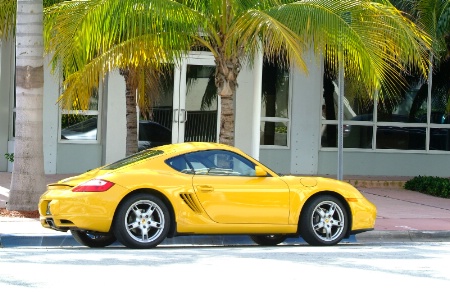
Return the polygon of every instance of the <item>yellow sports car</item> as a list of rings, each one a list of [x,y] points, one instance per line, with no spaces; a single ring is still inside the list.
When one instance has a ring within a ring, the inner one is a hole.
[[[68,178],[49,185],[47,190],[41,197],[39,204],[40,219],[42,226],[60,231],[70,231],[77,242],[90,247],[105,247],[117,241],[129,248],[153,248],[167,238],[183,235],[218,234],[238,234],[249,235],[254,242],[260,245],[277,245],[289,237],[301,237],[310,245],[335,245],[349,235],[374,229],[377,208],[351,185],[337,180],[317,177],[280,176],[256,160],[234,147],[213,143],[179,143],[152,148],[80,175]]]

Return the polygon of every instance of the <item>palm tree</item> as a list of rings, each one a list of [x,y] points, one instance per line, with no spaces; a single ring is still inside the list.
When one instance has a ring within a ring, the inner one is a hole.
[[[40,196],[45,191],[45,181],[43,147],[43,48],[43,0],[24,1],[17,0],[16,29],[16,106],[14,156],[14,162],[9,199],[7,205],[7,210],[37,210],[36,205]]]
[[[4,39],[15,38],[16,42],[16,108],[14,154],[14,165],[12,175],[10,193],[7,205],[7,210],[20,210],[29,211],[36,210],[39,198],[45,189],[44,159],[43,152],[43,51],[43,5],[51,5],[59,1],[51,0],[34,0],[28,1],[4,0],[0,10],[0,38]]]
[[[328,49],[345,53],[346,76],[356,78],[365,83],[368,90],[372,91],[381,85],[394,86],[395,81],[400,79],[399,70],[406,70],[413,65],[426,74],[427,70],[427,50],[430,44],[428,36],[402,13],[387,1],[344,0],[340,1],[317,0],[301,1],[277,0],[251,1],[237,0],[94,0],[88,1],[62,3],[47,10],[46,34],[47,40],[47,51],[54,54],[53,59],[64,67],[66,89],[61,98],[63,105],[70,105],[73,98],[88,99],[91,89],[97,86],[99,76],[117,68],[127,68],[135,66],[157,68],[163,62],[177,63],[182,55],[194,48],[201,47],[211,52],[214,56],[216,64],[215,84],[221,97],[221,111],[220,142],[234,145],[234,122],[233,99],[237,85],[237,77],[244,63],[252,63],[256,51],[262,51],[268,61],[295,65],[305,70],[302,53],[311,46],[318,56]],[[337,56],[328,56],[332,65],[337,69]]]
[[[433,79],[431,87],[431,92],[434,98],[438,100],[437,106],[444,105],[447,115],[450,116],[450,74],[448,71],[450,67],[450,0],[420,0],[416,1],[406,0],[398,2],[398,6],[405,7],[405,10],[410,11],[414,19],[419,26],[423,26],[424,30],[431,36],[433,41],[432,48],[433,49],[431,62],[432,62]],[[422,105],[428,98],[429,85],[427,81],[420,88],[413,101],[410,113],[410,119],[414,120],[415,115]]]

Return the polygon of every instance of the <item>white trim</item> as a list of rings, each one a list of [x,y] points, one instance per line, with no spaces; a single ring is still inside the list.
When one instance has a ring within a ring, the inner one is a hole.
[[[288,89],[287,110],[288,110],[287,114],[287,118],[279,117],[261,117],[261,107],[259,108],[259,116],[257,139],[258,139],[259,149],[273,149],[286,150],[291,148],[290,142],[291,134],[292,109],[293,89],[293,71],[294,67],[292,64],[289,69],[289,78],[288,82],[289,86]],[[286,123],[287,130],[286,135],[286,145],[260,145],[260,122],[281,122]],[[260,98],[259,102],[261,106],[262,94],[261,85],[259,91]],[[260,76],[262,81],[262,67]]]
[[[252,131],[251,138],[251,151],[250,155],[255,159],[259,160],[260,152],[260,133],[262,97],[262,84],[263,62],[263,55],[262,51],[257,51],[255,58],[254,64],[253,97],[253,108],[251,120]]]
[[[97,110],[73,110],[59,109],[58,122],[58,143],[65,144],[100,144],[102,139],[102,113],[101,115],[103,100],[103,80],[100,79],[98,89]],[[61,139],[62,123],[62,115],[66,115],[69,114],[88,116],[97,116],[97,134],[95,140],[79,140],[73,139],[69,140]]]

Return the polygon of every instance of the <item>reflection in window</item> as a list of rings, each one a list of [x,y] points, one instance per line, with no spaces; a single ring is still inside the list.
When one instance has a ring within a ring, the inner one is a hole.
[[[243,157],[237,154],[231,152],[219,150],[211,150],[207,151],[204,151],[189,153],[188,154],[172,158],[166,161],[168,165],[180,172],[198,175],[229,176],[255,176],[255,164]]]
[[[432,150],[450,151],[450,129],[448,128],[431,128],[430,131],[430,144],[429,149]]]
[[[261,122],[261,126],[260,145],[268,145],[287,146],[287,142],[288,122]]]
[[[364,91],[357,83],[345,78],[344,89],[344,148],[382,149],[450,151],[448,136],[450,128],[450,75],[445,73],[450,67],[450,60],[443,61],[441,65],[432,75],[431,101],[428,100],[429,89],[428,82],[418,75],[408,75],[405,79],[407,88],[401,89],[395,94],[386,95],[374,105],[375,101],[368,95],[364,95]],[[321,143],[321,147],[337,147],[337,116],[339,88],[336,83],[336,79],[331,72],[324,72],[323,93]],[[372,142],[376,140],[376,145],[372,148]],[[372,138],[375,131],[376,137]],[[373,112],[376,111],[376,118]]]
[[[85,115],[63,114],[61,118],[61,140],[97,140],[97,135],[98,121],[97,116]]]
[[[289,126],[290,126],[289,117],[289,68],[277,63],[272,63],[265,60],[263,66],[262,101],[261,112],[260,145],[284,146],[288,146]]]
[[[344,125],[344,129],[343,136],[344,137],[343,144],[343,148],[353,148],[372,149],[373,135],[373,126],[348,125]],[[322,126],[322,147],[337,147],[337,136],[335,136],[331,139],[327,137],[327,132],[332,132],[337,135],[337,125],[328,124]],[[335,144],[328,144],[328,140],[332,140]]]
[[[343,102],[344,116],[344,120],[363,121],[371,120],[373,113],[373,98],[367,94],[363,86],[359,85],[352,81],[345,80],[344,87],[344,98]],[[324,76],[324,101],[322,107],[322,118],[328,120],[337,120],[339,87],[336,79]]]
[[[425,150],[426,138],[426,128],[422,127],[406,127],[384,126],[379,126],[377,129],[377,149],[390,149],[413,150]]]
[[[63,110],[61,114],[60,124],[61,132],[60,137],[61,141],[96,141],[100,138],[98,137],[99,119],[99,98],[98,91],[95,90],[87,106],[83,107],[76,101],[72,102],[72,110]]]
[[[217,107],[218,103],[217,89],[215,85],[215,66],[193,65],[187,65],[186,83],[187,87],[186,96],[186,113],[185,132],[184,141],[200,141],[217,142],[217,115],[218,111]]]

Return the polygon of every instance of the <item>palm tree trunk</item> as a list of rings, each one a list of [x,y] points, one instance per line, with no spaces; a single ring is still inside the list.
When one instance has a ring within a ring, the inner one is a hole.
[[[21,1],[17,0],[16,42],[16,109],[14,155],[14,162],[9,199],[7,203],[7,209],[28,211],[37,210],[37,206],[40,196],[45,190],[45,180],[43,146],[43,87],[44,83],[43,66],[43,0],[37,0]]]
[[[234,114],[234,105],[232,97],[225,97],[221,96],[221,118],[220,129],[219,142],[225,144],[230,145],[234,145],[234,133],[235,129]]]
[[[126,156],[128,156],[137,152],[138,152],[138,143],[137,124],[138,120],[137,119],[136,96],[136,82],[134,74],[132,70],[126,69],[127,70],[121,69],[120,74],[124,76],[126,87],[126,124],[127,128],[126,145]]]
[[[221,98],[221,114],[220,125],[219,142],[228,145],[234,146],[235,140],[235,126],[234,103],[234,96],[237,85],[237,78],[241,66],[238,57],[230,58],[220,57],[215,57],[216,66],[215,83]],[[221,49],[216,52],[222,53]]]

